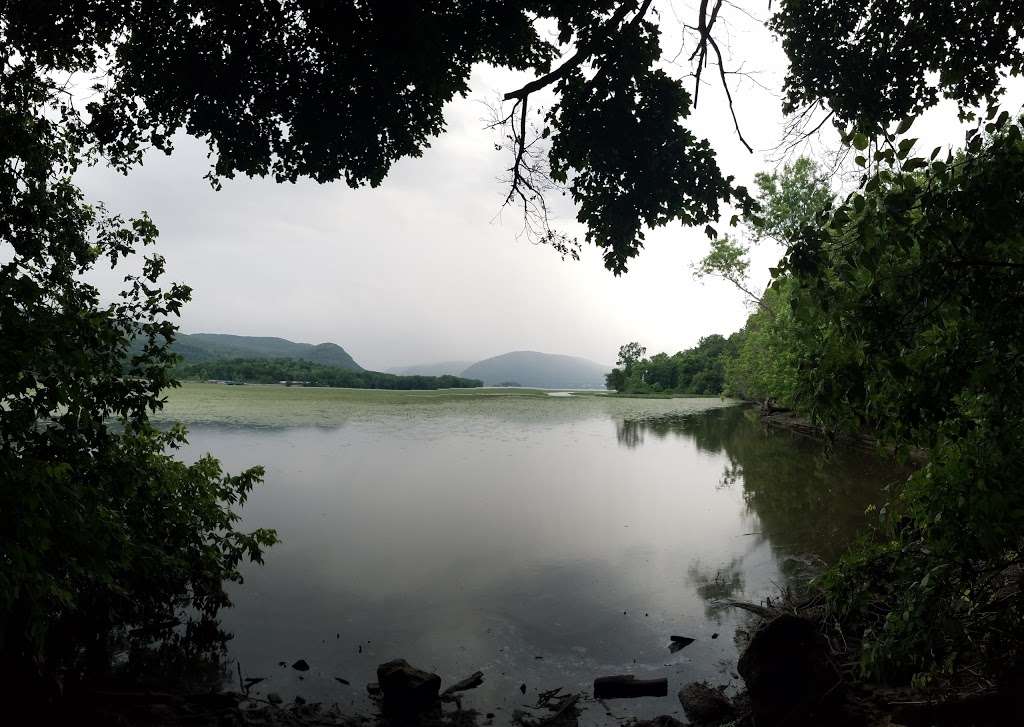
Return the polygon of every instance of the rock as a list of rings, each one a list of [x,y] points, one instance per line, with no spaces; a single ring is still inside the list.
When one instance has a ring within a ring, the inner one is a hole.
[[[339,683],[346,686],[351,685],[349,681],[343,678],[335,676],[334,679]]]
[[[308,671],[310,668],[307,662],[303,659],[300,659],[292,664],[292,668],[301,671]]]
[[[272,692],[267,695],[267,700],[272,704],[279,704],[283,702],[282,698],[277,692]]]
[[[710,686],[705,682],[694,682],[685,686],[678,695],[687,717],[692,723],[700,725],[715,724],[732,717],[736,712],[730,700],[720,691]]]
[[[784,724],[788,727],[817,724],[822,722],[814,717],[816,713],[826,713],[834,705],[827,703],[827,698],[837,699],[842,696],[841,677],[829,656],[826,645],[812,622],[791,614],[783,614],[770,621],[754,634],[738,662],[738,670],[745,682],[755,723],[760,727],[773,727]]]
[[[668,715],[662,715],[651,720],[634,723],[634,727],[685,727],[684,723]]]
[[[667,695],[667,678],[647,679],[638,679],[633,675],[617,675],[613,676],[601,677],[594,680],[594,699],[633,698],[647,696],[661,697]]]
[[[376,696],[380,695],[381,691],[381,686],[377,683],[368,683],[366,686],[367,693],[372,696]]]
[[[306,704],[306,700],[302,697],[300,696],[296,696],[293,702],[297,705],[302,705]]]
[[[521,693],[525,695],[526,691],[526,685],[524,682],[522,685],[521,683],[520,689]]]
[[[670,652],[675,653],[696,641],[694,638],[677,635],[671,635],[670,638],[671,642],[669,646]]]
[[[398,659],[380,665],[376,670],[385,705],[385,708],[405,712],[419,711],[436,703],[439,697],[441,679],[438,675],[415,668],[403,659]]]

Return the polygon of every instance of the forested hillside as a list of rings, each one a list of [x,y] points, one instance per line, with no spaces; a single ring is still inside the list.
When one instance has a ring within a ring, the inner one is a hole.
[[[277,337],[262,337],[207,333],[185,334],[178,333],[171,348],[174,353],[180,356],[187,362],[204,362],[224,359],[253,358],[263,359],[286,358],[299,360],[356,371],[363,369],[340,345],[330,342],[317,344],[299,343]]]
[[[437,376],[399,375],[361,370],[355,371],[333,366],[327,366],[294,359],[226,359],[182,364],[174,372],[181,378],[187,380],[222,380],[267,384],[285,382],[296,385],[378,389],[414,390],[419,389],[466,388],[483,386],[481,381],[447,375]]]

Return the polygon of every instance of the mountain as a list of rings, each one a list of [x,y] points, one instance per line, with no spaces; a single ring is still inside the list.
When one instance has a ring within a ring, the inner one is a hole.
[[[189,363],[196,363],[227,359],[265,359],[288,358],[357,371],[363,370],[342,347],[332,343],[311,344],[294,342],[277,337],[259,337],[206,333],[186,334],[178,333],[173,348],[174,352],[181,356]]]
[[[456,376],[460,375],[462,371],[471,365],[473,361],[445,361],[388,368],[385,372],[400,375],[410,375],[439,376],[447,374]]]
[[[487,385],[514,383],[527,387],[552,388],[605,388],[605,376],[612,368],[583,358],[530,351],[515,351],[483,360],[471,365],[461,372],[462,377],[482,380]]]

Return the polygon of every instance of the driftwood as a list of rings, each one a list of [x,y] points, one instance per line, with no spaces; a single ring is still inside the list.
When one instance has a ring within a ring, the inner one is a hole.
[[[778,615],[779,611],[757,604],[744,601],[728,600],[722,600],[720,601],[714,601],[711,605],[716,608],[736,608],[748,611],[764,618],[771,618]]]
[[[579,698],[579,694],[573,694],[564,698],[555,712],[540,724],[552,724],[558,722],[567,711],[575,706]]]
[[[661,697],[666,696],[668,691],[667,678],[645,679],[638,679],[632,675],[615,675],[617,676],[600,677],[594,680],[594,699],[633,698],[647,696]]]
[[[476,688],[482,684],[484,675],[482,671],[476,671],[468,677],[446,688],[440,695],[441,699],[451,698],[456,693]]]

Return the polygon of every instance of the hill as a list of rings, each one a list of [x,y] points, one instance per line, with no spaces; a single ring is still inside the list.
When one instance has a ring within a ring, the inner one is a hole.
[[[333,343],[310,344],[293,342],[282,338],[272,337],[260,337],[207,333],[185,334],[179,333],[172,349],[188,363],[197,363],[230,359],[292,359],[354,371],[364,371],[341,346]]]
[[[440,362],[428,363],[386,368],[386,372],[398,375],[417,375],[430,376],[453,375],[457,376],[465,369],[474,363],[471,361],[444,361]]]
[[[424,390],[480,387],[482,382],[448,375],[435,377],[414,375],[405,376],[362,370],[355,370],[286,358],[251,359],[221,359],[180,364],[174,373],[183,380],[218,380],[236,382],[269,384],[286,382],[304,386],[323,386],[373,389]]]
[[[486,386],[514,382],[525,387],[554,388],[605,388],[605,375],[611,368],[583,358],[530,351],[515,351],[479,361],[460,372],[462,377],[482,380]]]

